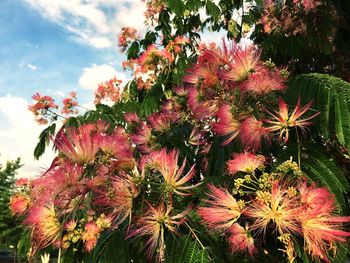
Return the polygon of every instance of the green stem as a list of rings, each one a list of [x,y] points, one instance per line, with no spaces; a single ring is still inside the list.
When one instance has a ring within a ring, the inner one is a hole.
[[[197,235],[196,235],[194,231],[191,227],[186,221],[185,224],[189,229],[190,231],[194,236],[202,248],[203,249],[205,249],[205,247],[199,239]]]
[[[301,167],[301,142],[299,136],[298,131],[296,128],[296,133],[298,148],[298,166],[300,170]]]

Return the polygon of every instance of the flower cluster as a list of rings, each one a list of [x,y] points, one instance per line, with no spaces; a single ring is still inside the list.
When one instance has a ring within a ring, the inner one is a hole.
[[[63,113],[67,115],[72,114],[77,114],[80,112],[75,108],[78,106],[77,97],[77,93],[73,91],[69,93],[69,97],[63,99],[62,103],[63,103],[62,113]]]
[[[122,26],[121,31],[118,36],[118,45],[121,49],[122,52],[124,52],[128,47],[131,42],[137,39],[137,31],[135,28],[129,27],[123,27]]]
[[[121,98],[122,91],[120,86],[122,82],[123,81],[119,80],[115,77],[103,83],[100,83],[95,93],[95,98],[94,102],[95,104],[106,103],[109,101],[113,103],[114,103],[120,100]]]
[[[261,62],[260,57],[260,50],[251,45],[243,46],[233,42],[230,46],[224,41],[222,47],[212,44],[208,46],[203,46],[197,62],[188,72],[184,79],[188,101],[188,106],[195,119],[212,127],[212,131],[220,136],[226,136],[223,145],[231,143],[235,138],[239,139],[244,148],[254,152],[260,149],[263,142],[269,143],[272,138],[273,132],[277,132],[281,141],[287,142],[289,137],[289,130],[294,127],[298,127],[304,132],[305,128],[312,123],[308,121],[319,114],[301,118],[311,107],[312,101],[301,109],[299,101],[293,111],[289,112],[285,102],[281,97],[279,101],[279,110],[274,113],[265,108],[269,103],[263,99],[285,89],[286,73],[285,69],[279,69],[271,62]],[[255,108],[250,107],[252,103],[256,104]]]
[[[176,59],[185,48],[190,42],[186,36],[177,36],[166,45],[164,49],[158,48],[156,44],[152,44],[148,46],[146,50],[144,50],[138,59],[127,61],[123,63],[123,68],[131,68],[133,72],[137,85],[138,89],[143,90],[149,90],[155,83],[160,73],[168,72],[171,66],[175,63]]]
[[[49,112],[52,110],[58,109],[58,105],[57,105],[52,97],[48,96],[42,96],[38,93],[37,93],[32,96],[32,99],[36,102],[33,104],[28,106],[28,108],[35,116],[35,120],[40,124],[47,124],[48,122],[48,117],[50,116]]]
[[[66,119],[65,116],[60,115],[60,112],[67,116],[72,115],[80,113],[77,108],[78,104],[77,97],[77,93],[73,91],[70,92],[68,97],[64,98],[62,101],[62,107],[59,111],[59,105],[55,103],[55,101],[52,97],[48,96],[43,96],[38,93],[34,94],[31,98],[36,102],[28,106],[28,109],[33,113],[35,117],[35,121],[40,124],[47,124],[50,122],[56,121],[59,117]]]
[[[145,16],[146,20],[145,23],[150,25],[154,25],[158,20],[158,16],[161,11],[165,8],[165,1],[163,0],[143,0],[144,3],[145,1],[146,7]]]
[[[285,252],[289,263],[293,262],[296,254],[292,237],[303,237],[305,251],[315,259],[321,259],[329,263],[328,253],[333,249],[337,242],[344,242],[350,233],[342,230],[343,224],[350,222],[350,217],[344,217],[336,215],[336,211],[334,198],[326,188],[317,187],[314,183],[310,184],[300,175],[300,171],[295,170],[296,180],[291,181],[287,175],[288,169],[297,166],[292,162],[288,161],[276,169],[278,172],[268,174],[264,171],[264,167],[261,163],[251,164],[253,156],[245,154],[241,156],[237,155],[228,163],[229,167],[234,163],[240,170],[233,180],[236,188],[231,193],[225,188],[218,188],[209,184],[208,199],[204,200],[203,205],[198,210],[204,224],[210,229],[225,234],[233,252],[246,251],[252,256],[259,250],[268,248],[261,247],[266,237],[273,233],[277,233],[277,239],[281,241],[281,251]],[[256,156],[256,162],[262,157]],[[261,172],[255,172],[258,167]]]

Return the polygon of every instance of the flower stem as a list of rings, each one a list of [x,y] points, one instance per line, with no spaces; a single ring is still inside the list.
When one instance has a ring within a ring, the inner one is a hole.
[[[298,166],[300,170],[301,167],[301,144],[297,128],[296,130],[296,134],[298,147]]]
[[[185,224],[189,229],[190,231],[194,236],[202,248],[202,249],[206,249],[205,247],[199,239],[197,235],[196,235],[194,231],[191,227],[186,221]]]

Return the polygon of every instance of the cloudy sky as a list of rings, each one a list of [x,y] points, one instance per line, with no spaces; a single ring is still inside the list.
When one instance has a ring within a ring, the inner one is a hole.
[[[144,6],[140,0],[0,0],[0,164],[20,157],[25,165],[20,171],[20,176],[34,176],[40,174],[40,169],[48,166],[53,156],[52,153],[48,153],[38,162],[34,161],[33,152],[39,134],[43,127],[36,124],[31,113],[26,108],[31,101],[31,97],[36,91],[53,96],[58,102],[72,90],[77,91],[80,103],[89,103],[93,96],[93,91],[98,83],[114,76],[124,78],[123,72],[120,66],[124,56],[118,52],[116,36],[122,26],[130,25],[144,31],[143,18]]]

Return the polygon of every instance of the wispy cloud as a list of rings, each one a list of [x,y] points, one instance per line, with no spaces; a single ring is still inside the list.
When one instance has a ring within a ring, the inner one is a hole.
[[[38,70],[38,67],[32,64],[28,63],[27,65],[26,63],[26,66],[29,70],[33,71],[33,72]]]
[[[133,26],[139,29],[144,29],[144,24],[143,13],[145,9],[144,4],[141,0],[93,0],[89,1],[81,0],[62,0],[58,1],[46,0],[22,0],[25,4],[48,20],[59,25],[72,34],[73,37],[78,41],[97,48],[108,48],[115,44],[116,40],[116,35],[122,26]]]

